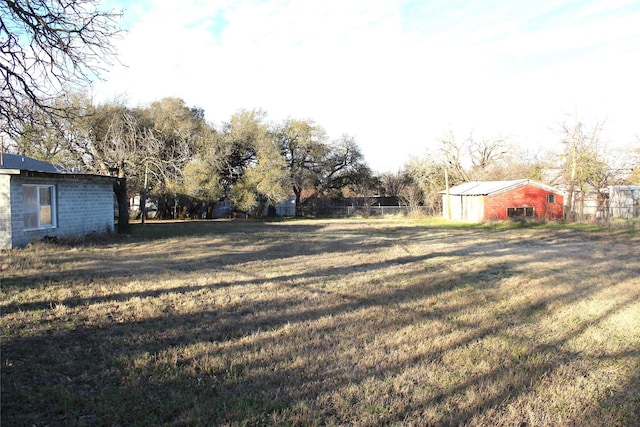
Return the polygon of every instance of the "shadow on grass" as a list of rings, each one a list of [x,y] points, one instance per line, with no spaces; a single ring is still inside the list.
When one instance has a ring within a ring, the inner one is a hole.
[[[502,247],[502,234],[514,229],[495,226],[466,224],[459,227],[453,224],[444,227],[406,226],[389,225],[381,228],[376,221],[370,222],[371,226],[350,230],[350,236],[342,236],[338,230],[331,240],[307,240],[306,236],[324,232],[324,222],[298,221],[281,222],[216,220],[212,221],[167,222],[151,222],[144,226],[133,227],[133,237],[116,236],[112,239],[55,245],[60,250],[48,250],[34,255],[42,266],[37,272],[5,275],[2,282],[4,287],[37,288],[76,279],[90,283],[99,280],[137,277],[172,272],[187,272],[213,270],[256,259],[269,260],[279,259],[294,245],[298,255],[310,255],[334,252],[339,256],[358,250],[372,238],[378,238],[375,244],[380,247],[411,241],[437,241],[444,238],[458,244],[463,248],[467,246],[467,242],[479,236],[492,240],[495,247]],[[563,244],[580,239],[597,240],[604,237],[588,233],[584,234],[565,229],[553,234],[554,251],[561,252]],[[223,253],[217,249],[231,244],[240,250],[260,245],[248,258],[235,252]],[[196,245],[184,241],[198,238]],[[32,256],[27,252],[24,257]]]
[[[355,234],[337,235],[335,239],[301,238],[322,231],[322,225],[293,224],[277,224],[254,222],[233,223],[228,229],[225,222],[202,222],[206,227],[190,222],[180,224],[190,228],[187,236],[199,229],[200,242],[186,244],[184,239],[170,240],[167,232],[151,233],[164,235],[159,246],[155,246],[155,239],[150,243],[140,243],[144,250],[137,254],[138,242],[128,243],[119,254],[104,254],[100,249],[84,252],[50,251],[41,256],[46,264],[55,265],[58,270],[40,271],[4,278],[2,283],[5,288],[37,288],[62,284],[68,281],[82,281],[88,286],[104,280],[138,280],[152,276],[169,277],[184,274],[214,275],[217,271],[229,271],[240,265],[257,260],[266,261],[279,261],[294,257],[332,254],[336,257],[349,257],[372,245],[376,250],[413,241],[436,242],[446,239],[456,247],[446,252],[433,252],[420,256],[404,255],[378,262],[340,268],[332,267],[315,270],[311,277],[337,276],[348,275],[356,268],[363,273],[397,265],[417,263],[441,257],[460,257],[471,256],[478,258],[493,256],[496,251],[513,252],[519,251],[523,243],[536,246],[536,253],[546,252],[545,257],[552,259],[581,256],[583,248],[575,255],[569,248],[583,237],[572,234],[554,234],[545,241],[543,237],[533,242],[526,239],[505,240],[500,232],[475,231],[453,232],[449,229],[426,229],[419,227],[391,227],[380,230],[371,227],[355,230]],[[42,310],[57,304],[74,307],[110,301],[120,302],[135,298],[157,297],[166,293],[185,293],[215,287],[238,286],[263,282],[265,278],[249,272],[250,279],[222,282],[211,279],[210,283],[151,290],[117,293],[85,298],[77,297],[0,305],[1,311],[6,314],[18,311]],[[304,279],[310,274],[292,272],[284,276],[269,279],[278,281]],[[244,250],[229,252],[218,248],[229,245]],[[495,271],[504,277],[510,266]],[[164,223],[148,225],[149,229],[157,225],[163,228],[172,226]],[[470,243],[480,236],[484,239],[481,245]],[[222,240],[211,240],[218,235],[224,236]]]
[[[522,274],[522,261],[492,262],[491,257],[496,250],[515,251],[523,241],[502,241],[501,236],[479,243],[462,234],[446,235],[455,248],[416,256],[399,254],[383,261],[355,263],[349,267],[321,268],[305,273],[292,272],[269,278],[269,282],[303,292],[274,294],[261,301],[244,301],[187,314],[169,312],[155,318],[118,322],[106,320],[97,326],[53,324],[43,333],[3,336],[2,343],[2,422],[8,425],[56,424],[75,425],[176,424],[191,425],[248,423],[252,424],[287,423],[291,424],[356,423],[381,425],[419,420],[442,424],[465,424],[479,414],[502,410],[505,405],[541,387],[555,373],[583,356],[566,348],[566,343],[639,301],[640,291],[624,296],[619,302],[558,337],[519,342],[512,330],[536,324],[549,314],[545,308],[555,304],[565,308],[595,297],[602,289],[597,279],[587,280],[576,289],[544,295],[536,299],[489,313],[475,323],[463,316],[477,307],[477,298],[485,298],[490,305],[505,280]],[[240,257],[217,254],[197,262],[162,260],[160,265],[177,271],[205,273],[212,263],[228,269],[256,259],[286,260],[290,257],[330,254],[337,257],[376,247],[399,245],[414,231],[350,234],[338,242],[322,239],[306,244],[292,240],[280,242],[273,233],[258,227],[255,232],[269,243]],[[397,379],[406,372],[435,370],[446,376],[447,357],[489,339],[514,341],[515,350],[507,352],[503,363],[485,371],[465,372],[454,369],[450,383],[429,382],[427,374],[417,382]],[[366,294],[327,292],[317,286],[319,277],[334,280],[354,274],[369,276],[389,268],[400,268],[393,281],[368,290]],[[533,245],[528,260],[537,260],[537,251],[545,251],[544,257],[565,258],[572,263],[590,255],[572,250],[576,240],[555,237],[550,242]],[[160,296],[164,291],[121,292],[105,297],[75,298],[59,301],[70,309],[98,303]],[[601,404],[616,407],[623,399],[628,415],[640,410],[636,375]],[[255,279],[170,288],[170,293],[194,294],[201,290],[257,284],[264,280],[257,275]],[[451,274],[449,262],[425,263],[437,259],[462,259],[469,256],[488,260],[466,274]],[[433,324],[446,325],[434,336],[412,335],[395,342],[380,344],[381,337],[397,336],[405,328],[427,328]],[[596,262],[589,264],[600,276],[616,273],[621,281],[635,279],[635,270],[620,271]],[[594,366],[612,359],[640,357],[639,348],[594,357]],[[3,316],[21,311],[45,309],[46,300],[27,305],[2,307]],[[468,393],[485,390],[484,398],[467,406],[459,406]],[[141,255],[127,262],[129,267],[140,270],[148,260]],[[443,239],[443,234],[421,230],[421,239]],[[243,240],[236,230],[230,234],[240,245],[255,241],[255,236]],[[578,424],[591,424],[587,414],[572,420]],[[369,350],[381,353],[377,360],[367,360]],[[397,353],[392,345],[406,346],[407,352]],[[417,346],[423,340],[433,340],[434,346]],[[105,275],[118,278],[124,269]],[[367,393],[380,394],[369,403]],[[464,298],[451,297],[458,291]],[[424,412],[434,407],[435,415]],[[430,308],[431,299],[439,303]]]

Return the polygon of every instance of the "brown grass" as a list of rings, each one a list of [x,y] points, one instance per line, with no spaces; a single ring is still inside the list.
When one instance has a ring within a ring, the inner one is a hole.
[[[582,231],[563,228],[478,228],[431,225],[423,220],[339,220],[331,221],[150,223],[133,237],[99,244],[66,245],[40,244],[1,254],[2,424],[7,425],[512,425],[520,426],[569,425],[640,425],[640,240],[636,232]]]

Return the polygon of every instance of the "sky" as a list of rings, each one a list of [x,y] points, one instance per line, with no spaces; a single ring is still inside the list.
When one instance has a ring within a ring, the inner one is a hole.
[[[146,105],[166,97],[181,97],[188,106],[204,108],[206,120],[219,125],[241,109],[262,109],[268,113],[268,120],[311,119],[324,128],[332,140],[346,133],[356,140],[374,172],[397,172],[410,158],[422,156],[450,131],[461,140],[472,134],[477,139],[505,136],[510,143],[534,151],[552,149],[560,144],[559,124],[577,119],[587,123],[605,122],[601,138],[611,144],[640,144],[640,3],[636,0],[524,0],[520,1],[484,0],[131,0],[103,0],[102,7],[124,10],[120,25],[128,32],[117,43],[119,62],[92,89],[99,102],[124,97],[131,106]]]

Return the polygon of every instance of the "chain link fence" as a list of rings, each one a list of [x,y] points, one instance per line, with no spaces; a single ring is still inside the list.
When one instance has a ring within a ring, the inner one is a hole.
[[[441,212],[437,212],[433,209],[425,207],[393,206],[320,206],[314,207],[302,208],[302,216],[337,217],[371,217],[394,216],[426,216],[441,215]]]

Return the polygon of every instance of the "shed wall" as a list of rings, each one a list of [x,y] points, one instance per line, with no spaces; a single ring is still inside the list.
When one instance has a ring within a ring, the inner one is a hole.
[[[480,222],[484,219],[485,211],[485,196],[470,196],[450,195],[449,198],[451,203],[451,207],[450,211],[451,215],[451,219],[456,220],[474,222]],[[444,212],[446,212],[447,196],[443,194],[443,200]]]

